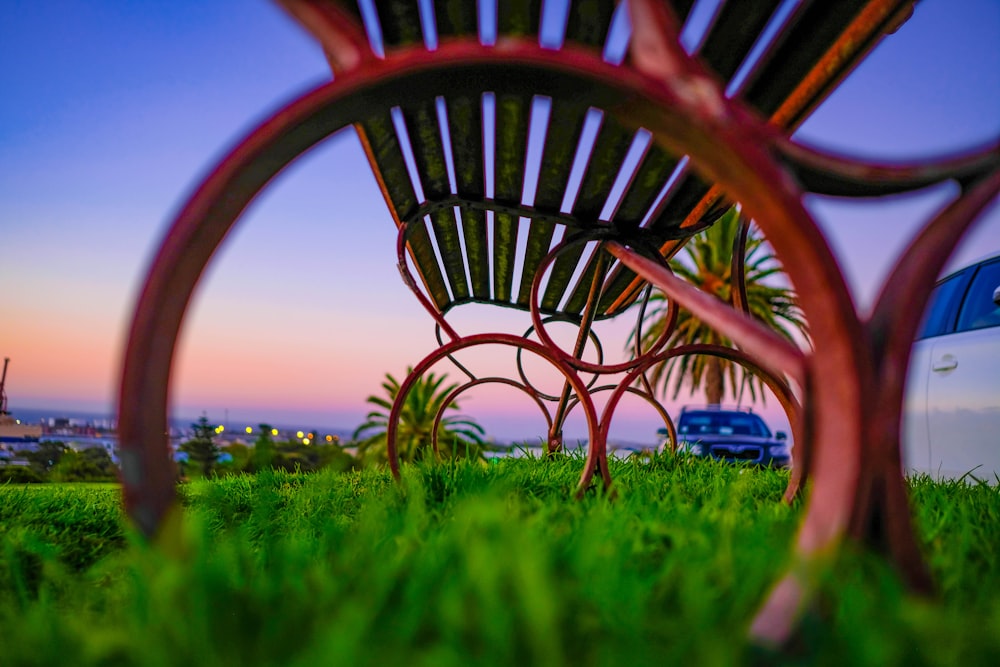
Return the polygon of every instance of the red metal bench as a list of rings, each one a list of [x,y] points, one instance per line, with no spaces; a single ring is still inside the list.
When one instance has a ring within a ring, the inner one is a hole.
[[[633,29],[625,62],[610,62],[601,55],[617,8],[611,0],[571,2],[563,40],[540,46],[541,0],[498,1],[495,44],[483,44],[475,3],[437,0],[426,36],[416,0],[376,0],[367,27],[356,5],[332,0],[283,0],[282,4],[323,45],[336,78],[287,105],[245,138],[217,167],[183,208],[162,244],[138,302],[125,359],[119,414],[126,503],[135,522],[153,535],[175,501],[166,437],[169,370],[177,334],[191,294],[210,257],[250,200],[288,163],[333,132],[356,127],[399,232],[398,255],[403,276],[442,332],[442,346],[417,365],[402,386],[390,424],[414,379],[434,364],[472,346],[505,345],[547,360],[566,380],[561,396],[542,396],[524,379],[469,376],[458,393],[484,382],[506,382],[532,395],[547,417],[550,449],[559,448],[565,414],[576,404],[588,420],[589,444],[580,490],[597,474],[610,486],[606,448],[609,422],[622,395],[637,392],[671,421],[642,380],[647,369],[679,353],[722,355],[759,372],[789,411],[798,447],[790,496],[809,474],[813,483],[795,549],[804,559],[825,552],[847,534],[884,550],[916,589],[930,585],[912,531],[899,460],[899,419],[905,369],[921,308],[894,308],[898,302],[922,303],[963,231],[1000,188],[1000,153],[996,145],[968,155],[910,165],[874,165],[819,153],[791,142],[789,135],[876,43],[910,15],[908,0],[851,0],[799,3],[754,65],[740,68],[781,2],[725,2],[693,57],[680,46],[679,34],[693,1],[630,1]],[[745,317],[740,301],[727,305],[674,278],[665,263],[693,234],[716,221],[734,202],[763,229],[798,291],[814,346],[803,351]],[[859,317],[833,255],[800,199],[804,192],[867,197],[904,191],[948,179],[961,183],[963,195],[918,234],[892,273],[870,319]],[[650,283],[740,345],[740,349],[699,347],[665,350],[655,346],[620,364],[585,362],[580,355],[593,321],[618,316],[636,302]],[[448,323],[448,312],[470,301],[528,310],[540,342],[508,334],[460,334]],[[808,582],[792,572],[775,587],[753,625],[755,637],[774,640],[786,637]],[[549,118],[533,201],[523,200],[529,128],[546,105]],[[601,123],[574,202],[563,210],[570,172],[587,118],[597,113]],[[581,374],[623,375],[599,415]],[[577,348],[563,351],[546,335],[545,324],[554,317],[580,326]],[[491,108],[496,128],[492,157],[484,145],[484,108]],[[637,164],[625,160],[631,145],[648,137],[648,146]],[[620,171],[629,178],[618,202],[607,202]],[[529,219],[525,241],[517,243],[520,219]],[[392,429],[389,462],[398,475]],[[491,157],[494,180],[487,184],[484,165]]]

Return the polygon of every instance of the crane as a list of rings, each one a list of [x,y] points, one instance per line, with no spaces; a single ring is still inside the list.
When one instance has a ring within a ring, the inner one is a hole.
[[[5,357],[2,375],[0,378],[0,415],[4,415],[8,414],[7,409],[7,397],[4,389],[8,365],[10,360],[9,358]]]

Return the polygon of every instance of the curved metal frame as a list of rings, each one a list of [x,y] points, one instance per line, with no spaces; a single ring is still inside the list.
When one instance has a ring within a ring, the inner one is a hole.
[[[529,302],[532,324],[521,337],[526,338],[536,332],[541,345],[550,350],[560,359],[579,372],[591,373],[593,377],[586,383],[586,390],[591,394],[595,392],[594,386],[602,375],[624,373],[640,364],[663,348],[667,343],[676,323],[677,309],[673,301],[669,302],[667,320],[664,330],[648,350],[642,351],[637,337],[634,358],[619,364],[604,364],[603,344],[592,327],[594,310],[601,295],[600,276],[596,271],[585,312],[579,321],[564,315],[542,315],[540,304],[541,283],[547,271],[560,255],[580,245],[614,236],[609,228],[578,231],[552,248],[541,261],[534,274]],[[434,320],[436,336],[439,346],[446,345],[441,336],[442,330],[453,342],[462,338],[447,322],[446,313],[436,307],[415,279],[409,264],[407,242],[416,225],[423,224],[420,217],[400,222],[397,238],[397,266],[403,281]],[[545,393],[532,384],[524,370],[522,360],[522,348],[518,347],[516,354],[516,369],[521,381],[521,388],[536,400],[558,402],[555,417],[547,413],[549,426],[547,450],[550,454],[561,449],[563,425],[574,400],[569,383],[565,383],[561,396]],[[555,320],[577,325],[579,330],[576,348],[570,353],[558,346],[548,333],[545,325]],[[639,379],[644,389],[635,393],[644,395],[662,416],[667,412],[656,398],[644,372]],[[598,355],[596,362],[587,362],[581,359],[588,339],[595,345]],[[448,360],[474,383],[478,377],[449,353]],[[640,306],[636,328],[639,336],[649,294],[648,289]],[[656,252],[647,249],[645,254],[669,271],[669,265]],[[665,421],[672,436],[671,442],[676,442],[672,421],[666,416]],[[406,396],[401,390],[395,401],[400,405],[405,402]],[[419,376],[419,372],[414,368],[409,374]],[[599,244],[595,252],[605,252]]]
[[[558,401],[561,397],[541,392],[528,378],[524,369],[520,349],[516,352],[516,366],[518,374],[523,384],[532,390],[536,395],[545,400],[552,401]],[[587,337],[594,345],[597,352],[598,360],[597,364],[600,365],[604,358],[603,346],[598,335],[592,329],[587,332]],[[547,323],[561,321],[566,323],[573,324],[572,320],[559,316],[548,316],[542,319],[543,323]],[[600,376],[596,372],[586,386],[589,391],[594,392],[593,387]],[[522,337],[526,339],[536,330],[534,324],[525,331]],[[551,347],[543,341],[540,343],[547,347]]]
[[[600,375],[626,372],[642,363],[643,358],[654,354],[665,346],[673,330],[673,326],[666,327],[657,341],[646,351],[629,360],[616,364],[590,363],[561,349],[549,335],[544,327],[545,321],[538,306],[541,286],[545,273],[560,254],[578,245],[610,238],[614,238],[611,228],[594,232],[583,232],[561,242],[548,253],[538,266],[532,283],[530,302],[533,327],[543,345],[552,349],[569,364],[578,370]],[[668,272],[670,268],[660,256],[652,253]],[[597,247],[597,252],[603,252],[602,244]],[[675,316],[670,323],[675,322]]]
[[[442,406],[436,414],[432,430],[432,446],[435,458],[439,458],[439,429],[444,417],[445,410],[462,394],[471,389],[484,384],[502,384],[513,387],[521,391],[531,398],[539,408],[547,422],[548,430],[552,428],[552,417],[543,401],[532,388],[509,378],[493,376],[471,380],[455,388],[445,397]]]
[[[600,428],[596,410],[591,397],[577,371],[563,361],[553,350],[533,341],[509,334],[493,333],[461,337],[444,345],[428,355],[416,365],[400,386],[388,419],[387,453],[391,472],[396,479],[400,478],[399,459],[396,444],[399,422],[407,396],[418,379],[437,363],[464,349],[487,345],[498,345],[527,350],[548,361],[561,373],[580,401],[587,421],[589,442],[588,453],[577,491],[577,496],[582,496],[591,484],[595,470],[599,469],[606,489],[611,489],[612,482],[606,459],[606,450],[600,437]],[[527,387],[522,387],[525,392],[532,393]],[[440,422],[436,420],[435,433]],[[469,384],[478,383],[474,378]]]
[[[639,396],[652,406],[657,411],[667,428],[670,445],[670,452],[675,453],[678,442],[675,424],[667,411],[660,401],[656,398],[654,393],[634,386],[625,386],[624,392]],[[605,391],[612,391],[618,389],[619,385],[605,385],[590,389],[591,395]],[[579,402],[577,399],[572,399],[569,404],[566,411],[567,416]],[[646,377],[640,373],[640,379]]]
[[[931,586],[913,532],[899,458],[899,419],[911,341],[919,324],[920,308],[895,308],[897,303],[925,304],[938,274],[967,228],[1000,191],[996,145],[972,155],[915,167],[857,165],[795,147],[776,127],[766,124],[724,94],[712,76],[679,46],[677,28],[664,2],[632,0],[632,55],[629,67],[609,66],[591,52],[568,45],[556,53],[520,38],[507,38],[501,50],[459,40],[440,44],[432,54],[421,47],[403,48],[382,62],[367,55],[357,30],[323,27],[336,43],[330,57],[338,70],[337,80],[309,92],[265,121],[216,166],[177,216],[154,259],[137,304],[123,364],[119,416],[124,499],[130,516],[144,533],[153,536],[175,503],[174,471],[167,440],[168,386],[177,337],[192,293],[210,259],[250,201],[282,168],[322,139],[358,120],[369,106],[389,107],[401,81],[429,96],[460,84],[452,74],[461,70],[467,80],[491,79],[498,87],[542,87],[578,93],[582,101],[606,109],[624,123],[649,130],[657,143],[675,154],[690,154],[695,169],[733,199],[760,225],[800,295],[803,313],[810,325],[814,350],[803,352],[734,309],[677,280],[662,265],[639,252],[636,241],[607,231],[603,246],[622,263],[741,346],[740,353],[772,377],[789,377],[801,388],[804,404],[795,432],[813,485],[794,548],[800,561],[820,557],[849,536],[883,550],[914,589],[927,591]],[[833,188],[857,188],[871,176],[903,189],[919,183],[954,179],[962,185],[962,195],[922,229],[894,266],[869,319],[859,316],[834,255],[802,203],[798,172],[807,184],[818,180]],[[578,492],[583,493],[597,467],[608,485],[605,438],[613,406],[628,389],[627,379],[616,389],[600,420],[579,373],[587,364],[566,359],[566,354],[512,335],[461,337],[435,316],[452,340],[423,361],[420,368],[465,348],[487,343],[526,348],[550,361],[562,373],[586,412],[591,444]],[[769,595],[749,632],[758,639],[779,642],[787,638],[812,586],[804,567],[793,567]],[[640,364],[628,376],[638,380]]]

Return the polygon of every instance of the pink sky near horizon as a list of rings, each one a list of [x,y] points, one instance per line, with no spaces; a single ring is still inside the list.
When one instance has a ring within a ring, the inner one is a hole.
[[[270,3],[160,3],[141,7],[67,2],[0,6],[0,55],[8,65],[0,74],[5,94],[0,100],[0,355],[12,358],[7,387],[11,407],[106,411],[113,408],[125,331],[146,265],[174,212],[225,150],[281,103],[328,77],[322,53],[295,25]],[[187,316],[174,367],[174,413],[240,420],[352,428],[365,417],[365,396],[377,392],[386,371],[397,377],[435,347],[433,324],[401,282],[394,266],[395,230],[354,133],[341,133],[299,160],[257,200],[208,269]],[[800,130],[800,139],[835,150],[896,159],[947,153],[1000,137],[1000,4],[986,0],[923,0],[897,34],[890,36]],[[870,303],[885,273],[915,229],[949,198],[947,191],[930,191],[878,202],[809,201],[807,205],[823,226],[860,304]],[[472,392],[462,406],[500,439],[541,437],[545,425],[528,399],[507,390]],[[650,442],[659,424],[654,411],[630,399],[615,424],[613,437]],[[1000,207],[995,202],[957,254],[956,262],[1000,249]],[[456,309],[461,332],[479,332],[499,324],[518,334],[528,322],[518,313]],[[620,351],[631,322],[609,324],[608,351]],[[787,426],[772,400],[764,411],[780,429]],[[576,417],[567,430],[572,438],[583,434]],[[484,368],[499,367],[498,359],[480,358]]]

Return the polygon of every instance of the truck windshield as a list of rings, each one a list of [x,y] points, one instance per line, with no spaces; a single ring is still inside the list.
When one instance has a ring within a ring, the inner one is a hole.
[[[747,413],[731,412],[718,412],[707,411],[703,412],[684,412],[679,419],[678,432],[682,434],[694,435],[703,434],[736,435],[745,435],[759,437],[771,437],[770,431],[759,416]]]

